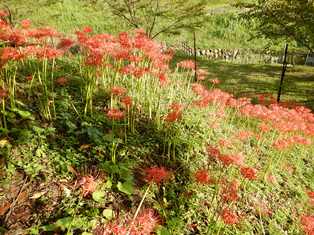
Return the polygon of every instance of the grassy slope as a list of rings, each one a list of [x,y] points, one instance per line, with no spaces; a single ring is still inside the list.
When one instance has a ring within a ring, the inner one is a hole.
[[[42,25],[56,27],[59,31],[64,32],[71,33],[77,29],[87,25],[92,26],[96,32],[102,32],[115,33],[128,29],[124,22],[112,15],[105,5],[98,2],[94,5],[87,4],[86,1],[74,0],[51,1],[43,0],[38,1],[35,6],[32,5],[34,1],[28,0],[22,2],[17,0],[4,0],[1,4],[9,6],[12,10],[14,17],[16,21],[26,18],[30,18],[36,25]],[[216,0],[214,1],[209,1],[209,12],[219,8],[226,8],[227,12],[220,14],[213,13],[212,17],[208,18],[208,22],[197,32],[198,42],[198,47],[205,48],[264,48],[266,41],[263,39],[250,40],[251,36],[243,20],[239,19],[236,15],[230,12],[228,4],[233,3],[228,0]],[[184,41],[192,42],[192,34],[187,31],[179,35],[161,35],[158,39],[173,43]]]

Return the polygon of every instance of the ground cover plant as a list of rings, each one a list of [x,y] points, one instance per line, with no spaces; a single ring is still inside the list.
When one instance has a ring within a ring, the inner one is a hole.
[[[142,30],[115,35],[93,33],[91,26],[77,30],[72,38],[48,27],[34,28],[29,20],[24,20],[15,26],[9,24],[7,11],[0,11],[0,18],[1,134],[0,210],[1,232],[8,234],[196,234],[313,234],[314,230],[314,167],[313,153],[314,115],[309,108],[301,106],[289,108],[265,99],[236,98],[218,88],[223,82],[202,69],[195,70],[195,63],[190,60],[179,61],[173,69],[170,64],[174,51],[162,49],[160,44],[148,38]]]

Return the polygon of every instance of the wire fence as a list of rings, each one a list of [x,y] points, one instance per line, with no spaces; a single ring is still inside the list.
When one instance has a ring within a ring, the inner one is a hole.
[[[284,52],[275,52],[258,50],[248,49],[222,49],[216,48],[208,49],[210,48],[205,49],[197,48],[196,55],[204,59],[213,60],[221,60],[229,62],[245,64],[282,64],[284,59]],[[287,56],[287,63],[291,65],[307,65],[314,66],[314,54],[309,54],[298,52],[290,52]],[[164,43],[164,47],[173,49],[181,52],[189,56],[194,56],[194,48],[189,45],[193,45],[188,42],[179,42],[174,44]]]

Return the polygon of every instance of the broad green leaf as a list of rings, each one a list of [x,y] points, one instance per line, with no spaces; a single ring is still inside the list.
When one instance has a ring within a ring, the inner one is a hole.
[[[112,182],[110,178],[108,178],[106,183],[105,186],[106,188],[110,189],[112,186]]]
[[[54,224],[59,227],[63,230],[67,229],[67,228],[71,227],[72,221],[73,223],[73,218],[71,217],[67,217],[60,219]]]
[[[118,182],[117,186],[118,190],[128,195],[131,195],[132,194],[134,190],[132,182],[123,182],[125,183]]]
[[[95,191],[94,193],[93,191],[92,197],[94,201],[99,202],[103,201],[105,194],[104,192],[100,191]]]
[[[113,210],[109,208],[105,209],[104,209],[102,213],[102,214],[106,219],[111,220],[113,217]]]

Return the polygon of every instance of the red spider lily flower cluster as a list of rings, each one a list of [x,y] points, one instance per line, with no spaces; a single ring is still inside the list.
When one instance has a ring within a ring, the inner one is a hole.
[[[243,166],[244,164],[244,156],[240,153],[232,155],[222,154],[218,156],[218,160],[222,162],[225,166],[233,165],[238,166]]]
[[[287,138],[281,139],[277,139],[273,144],[273,145],[276,149],[281,150],[286,149],[290,147],[298,144],[301,145],[311,145],[311,140],[302,136],[298,135]]]
[[[239,223],[239,218],[237,214],[228,208],[224,208],[220,214],[220,218],[222,219],[225,224],[229,225],[233,225]]]
[[[25,19],[21,21],[21,25],[23,29],[28,29],[31,25],[31,20],[29,19]]]
[[[312,215],[304,215],[302,216],[301,217],[301,224],[303,229],[305,233],[305,234],[309,235],[313,235],[314,233],[314,216]]]
[[[195,69],[195,64],[193,60],[184,60],[182,61],[178,63],[177,62],[177,67],[182,68],[193,70]]]
[[[309,109],[302,107],[297,107],[293,109],[289,109],[278,105],[277,104],[273,104],[268,107],[265,106],[249,104],[240,108],[240,112],[244,115],[249,117],[256,118],[268,123],[275,129],[279,131],[284,133],[291,132],[299,132],[312,136],[314,135],[314,115]]]
[[[243,131],[239,131],[236,135],[235,137],[240,140],[243,141],[247,140],[248,139],[253,136],[254,136],[254,133],[252,131],[244,130]]]
[[[127,89],[123,87],[115,86],[113,87],[112,87],[110,92],[111,92],[112,95],[121,96],[125,95],[127,91]]]
[[[219,140],[218,141],[218,142],[221,148],[222,147],[227,148],[231,148],[232,147],[232,143],[231,140],[227,139],[221,139]]]
[[[255,168],[249,167],[241,167],[240,170],[242,176],[247,179],[251,180],[255,180],[257,177],[257,170]]]
[[[64,86],[68,84],[68,79],[64,77],[60,77],[56,79],[56,83],[60,86]]]
[[[159,217],[153,209],[143,209],[135,219],[134,222],[131,217],[130,215],[128,218],[122,219],[116,219],[115,221],[107,223],[105,226],[99,226],[95,229],[94,234],[109,235],[124,235],[128,233],[128,234],[133,235],[145,235],[152,234],[156,228],[160,223],[160,219]]]
[[[222,188],[221,197],[224,202],[234,202],[238,200],[239,198],[238,192],[240,184],[239,181],[235,180],[230,181],[232,182],[223,181]]]
[[[209,81],[214,85],[220,84],[220,80],[218,79],[213,79]]]
[[[171,111],[165,116],[164,120],[168,122],[174,122],[180,120],[182,116],[183,105],[178,103],[174,103],[170,105],[170,107]]]
[[[200,183],[201,184],[209,184],[213,183],[213,179],[211,179],[207,171],[208,170],[200,170],[196,171],[194,175],[196,182]]]
[[[85,197],[91,194],[96,191],[97,184],[93,176],[88,175],[80,178],[76,183],[76,185],[80,186],[82,190],[83,197]]]
[[[16,28],[8,24],[4,24],[1,20],[0,25],[0,42],[4,42],[5,47],[1,50],[0,55],[0,63],[3,67],[9,60],[15,61],[25,59],[31,57],[39,59],[54,59],[59,57],[63,55],[65,51],[54,47],[51,42],[51,39],[54,38],[59,39],[60,35],[57,31],[51,28],[30,28],[31,24],[30,20],[26,19],[21,22],[22,29]]]
[[[309,204],[312,206],[314,206],[314,191],[311,191],[307,192],[307,194],[309,198]]]
[[[169,179],[170,176],[170,172],[168,171],[163,167],[152,167],[144,169],[145,176],[145,180],[146,182],[159,184]]]
[[[238,166],[240,167],[244,165],[244,160],[245,158],[243,154],[242,153],[234,154],[235,155],[227,154],[222,154],[219,149],[210,145],[207,148],[207,152],[210,157],[214,157],[214,158],[222,163],[226,166],[233,165]]]
[[[268,173],[266,177],[266,181],[271,184],[276,184],[277,183],[277,179],[276,176],[270,173]]]
[[[67,50],[72,47],[75,43],[72,39],[66,38],[61,38],[57,46],[57,49]]]
[[[137,78],[141,78],[146,74],[152,75],[159,79],[162,84],[166,81],[165,72],[169,70],[168,62],[172,57],[173,53],[162,51],[162,46],[148,38],[146,34],[141,30],[135,31],[135,35],[133,36],[125,32],[121,33],[116,37],[106,34],[91,35],[84,30],[76,32],[78,43],[82,49],[85,56],[85,63],[89,66],[94,66],[99,67],[104,66],[105,60],[111,58],[117,61],[123,61],[123,67],[118,69],[121,74]],[[145,66],[140,62],[144,60],[148,61],[149,66]]]
[[[197,76],[197,80],[200,81],[206,80],[205,79],[208,75],[208,71],[203,69],[198,69],[196,72]]]
[[[121,98],[121,102],[126,108],[130,108],[132,106],[133,100],[132,102],[132,97],[128,96],[125,96]]]
[[[252,198],[252,201],[253,207],[257,216],[265,216],[263,217],[271,216],[273,212],[272,211],[269,207],[265,201],[257,198]]]
[[[3,88],[0,88],[0,97],[1,99],[6,98],[9,94],[7,90]]]
[[[26,80],[31,81],[33,80],[33,75],[28,75],[30,76],[26,76]]]
[[[265,132],[270,128],[274,129],[280,132],[287,133],[295,132],[302,133],[307,136],[314,136],[314,115],[310,109],[300,106],[291,109],[283,107],[277,104],[272,104],[268,106],[259,105],[255,105],[251,103],[250,99],[244,98],[236,99],[229,94],[218,89],[207,90],[205,87],[199,84],[192,84],[192,89],[194,93],[200,97],[200,99],[193,101],[194,105],[198,107],[206,107],[210,104],[218,104],[222,107],[229,107],[237,109],[244,116],[261,120],[263,124],[260,128]],[[296,142],[300,144],[308,143],[308,141],[301,138],[297,138]]]
[[[115,108],[110,108],[112,109],[109,109],[107,113],[107,117],[112,120],[116,121],[124,119],[124,112],[120,110]]]

